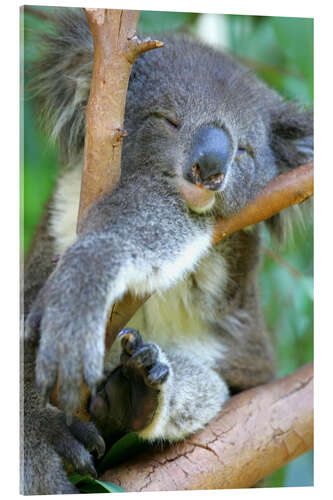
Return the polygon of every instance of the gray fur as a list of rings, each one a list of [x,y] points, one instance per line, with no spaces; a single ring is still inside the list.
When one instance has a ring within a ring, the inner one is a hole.
[[[134,63],[127,96],[125,125],[128,135],[124,141],[121,180],[111,195],[105,195],[87,212],[80,235],[55,264],[50,261],[55,245],[47,215],[26,268],[26,344],[27,348],[25,394],[24,477],[26,494],[74,492],[61,467],[59,456],[79,469],[91,470],[92,459],[82,443],[90,450],[101,445],[101,438],[89,427],[86,432],[94,432],[93,444],[84,442],[85,423],[78,433],[65,427],[63,413],[50,407],[41,408],[41,397],[47,398],[61,369],[60,406],[65,413],[72,414],[79,402],[82,377],[92,389],[119,364],[120,347],[116,344],[104,361],[104,326],[109,307],[128,290],[138,294],[157,292],[134,317],[130,326],[138,327],[145,339],[158,345],[160,361],[169,367],[169,375],[159,388],[159,403],[153,423],[138,433],[147,439],[179,439],[202,427],[218,413],[229,394],[267,381],[274,376],[274,358],[259,309],[257,278],[260,259],[260,236],[258,226],[251,231],[239,231],[223,241],[212,251],[210,243],[215,215],[228,216],[237,212],[275,176],[312,158],[312,117],[293,104],[285,104],[277,94],[231,58],[186,37],[160,36],[166,42],[164,48],[146,53]],[[69,169],[81,163],[84,134],[84,115],[92,69],[92,42],[82,11],[67,9],[55,22],[55,34],[47,38],[46,50],[35,68],[34,91],[42,107],[51,136],[59,141],[63,166]],[[209,125],[228,129],[233,149],[224,182],[212,210],[198,216],[188,208],[177,187],[187,162],[194,134],[202,126]],[[280,216],[276,216],[270,223],[278,231],[281,224]],[[175,324],[184,324],[183,331],[173,332],[173,316]],[[35,347],[39,339],[36,357],[36,392],[34,363]],[[156,311],[163,313],[167,319],[163,321]],[[174,128],[167,119],[179,122]]]

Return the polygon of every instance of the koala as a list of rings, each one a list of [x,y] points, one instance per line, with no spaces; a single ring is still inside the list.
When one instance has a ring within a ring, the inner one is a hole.
[[[236,213],[258,194],[275,176],[313,160],[313,114],[292,102],[287,102],[236,60],[184,34],[163,35],[164,47],[144,54],[134,63],[128,87],[124,126],[127,132],[123,145],[121,178],[113,191],[101,197],[87,212],[78,236],[76,230],[84,147],[85,115],[93,64],[93,42],[84,13],[79,9],[59,9],[53,19],[53,31],[43,37],[40,57],[34,68],[34,94],[51,139],[58,141],[62,172],[42,220],[25,268],[24,289],[24,431],[22,453],[22,489],[25,494],[77,493],[67,477],[67,465],[82,473],[95,474],[94,455],[103,455],[107,443],[123,433],[134,431],[145,440],[180,440],[202,428],[218,414],[230,394],[267,382],[275,376],[273,348],[264,324],[258,296],[258,276],[261,252],[260,225],[238,231],[211,247],[215,216],[227,217]],[[153,294],[130,320],[109,351],[105,352],[104,338],[107,315],[111,308],[127,291],[137,296]],[[83,423],[73,415],[80,402],[80,388],[83,380],[91,390],[88,409],[93,421]],[[274,234],[282,238],[289,209],[266,222]],[[48,402],[59,375],[59,409]],[[200,191],[207,195],[200,204],[194,195]],[[61,256],[55,264],[53,257],[56,253]]]

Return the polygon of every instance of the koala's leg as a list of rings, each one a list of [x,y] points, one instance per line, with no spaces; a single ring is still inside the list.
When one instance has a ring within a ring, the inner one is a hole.
[[[219,375],[199,360],[197,361],[182,351],[170,349],[164,353],[156,344],[149,342],[145,343],[138,331],[126,329],[122,335],[122,345],[121,364],[109,376],[96,395],[91,399],[89,410],[98,427],[102,430],[103,436],[110,438],[119,431],[134,431],[146,439],[160,438],[174,440],[181,439],[203,427],[207,423],[218,413],[228,396],[227,386]]]
[[[169,364],[171,375],[162,388],[159,398],[160,409],[151,424],[139,433],[143,438],[152,439],[161,437],[171,440],[179,440],[201,429],[216,416],[229,396],[228,388],[225,382],[212,368],[206,366],[202,360],[196,360],[185,352],[176,349],[165,351]]]

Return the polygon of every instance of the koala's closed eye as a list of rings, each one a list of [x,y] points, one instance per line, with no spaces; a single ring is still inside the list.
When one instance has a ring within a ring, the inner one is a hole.
[[[172,116],[164,114],[160,112],[154,112],[149,114],[147,118],[155,119],[165,123],[170,127],[174,128],[172,129],[176,129],[179,127],[180,123],[178,119]]]
[[[241,143],[238,146],[236,156],[238,156],[242,155],[246,153],[252,157],[253,159],[254,157],[254,153],[253,149],[249,143],[248,143],[245,145]]]

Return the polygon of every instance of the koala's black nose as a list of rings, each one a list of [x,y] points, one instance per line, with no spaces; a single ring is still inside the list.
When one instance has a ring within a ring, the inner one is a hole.
[[[195,184],[200,184],[211,190],[218,190],[222,183],[226,174],[227,165],[231,149],[231,142],[227,133],[223,130],[218,128],[207,126],[198,130],[194,136],[190,156],[190,164],[186,174],[186,179]]]

